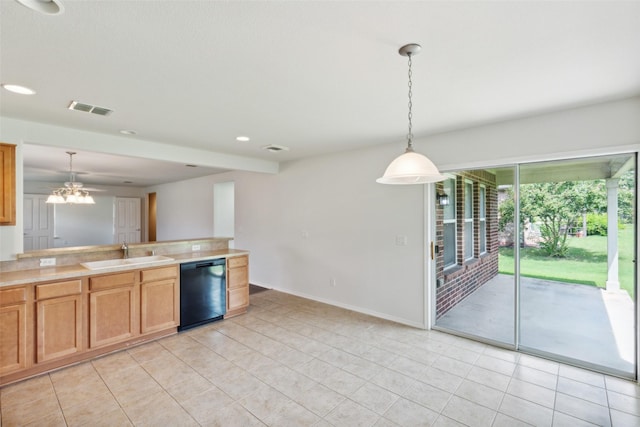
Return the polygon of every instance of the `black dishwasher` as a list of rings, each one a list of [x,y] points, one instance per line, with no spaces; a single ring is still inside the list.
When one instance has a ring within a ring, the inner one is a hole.
[[[180,264],[180,325],[177,329],[180,331],[221,319],[226,311],[226,259],[218,259]]]

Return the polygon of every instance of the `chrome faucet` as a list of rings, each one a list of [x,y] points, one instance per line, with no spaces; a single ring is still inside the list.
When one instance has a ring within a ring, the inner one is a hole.
[[[123,258],[126,259],[127,259],[129,255],[128,250],[129,250],[128,246],[126,242],[123,242],[121,249],[123,250]]]

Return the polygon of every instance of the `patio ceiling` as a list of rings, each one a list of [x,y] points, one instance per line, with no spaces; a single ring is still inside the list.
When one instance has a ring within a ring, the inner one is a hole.
[[[597,157],[526,164],[520,167],[520,183],[525,184],[549,182],[580,181],[587,181],[599,179],[618,178],[623,174],[634,167],[634,154],[622,154],[621,155],[601,156]],[[502,168],[490,169],[488,170],[496,175],[497,185],[514,185],[514,168],[510,167]]]

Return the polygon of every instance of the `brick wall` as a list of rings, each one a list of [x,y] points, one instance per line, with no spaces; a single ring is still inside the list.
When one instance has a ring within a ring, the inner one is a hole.
[[[463,171],[456,174],[456,210],[457,250],[456,265],[444,271],[444,254],[443,209],[439,204],[436,208],[436,245],[441,249],[436,257],[436,275],[438,286],[436,292],[436,318],[440,317],[478,288],[498,274],[498,198],[495,175],[487,171],[481,170],[474,171]],[[464,220],[465,181],[473,181],[473,233],[474,237],[473,258],[465,261],[464,249],[465,245]],[[486,253],[480,254],[480,221],[479,217],[480,203],[480,185],[484,185],[486,189]],[[436,183],[436,191],[440,193],[444,190],[442,183]]]

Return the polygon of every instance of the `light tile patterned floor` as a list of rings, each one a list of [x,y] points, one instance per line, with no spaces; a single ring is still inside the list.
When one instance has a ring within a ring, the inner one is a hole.
[[[591,425],[640,426],[640,388],[634,383],[436,332],[419,330],[274,291],[253,294],[249,314],[218,322],[0,389],[0,407],[3,427],[20,425],[55,426],[198,426],[430,426],[587,426]]]

